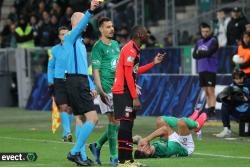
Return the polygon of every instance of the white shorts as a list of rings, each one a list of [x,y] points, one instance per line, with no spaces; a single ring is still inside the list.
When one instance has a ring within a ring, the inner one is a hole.
[[[113,101],[113,97],[112,93],[109,93],[108,96],[108,101],[109,105],[108,105],[104,103],[103,102],[101,99],[100,95],[97,96],[94,102],[94,103],[99,105],[100,109],[102,114],[104,114],[108,112],[114,112]]]
[[[175,132],[169,136],[168,139],[170,141],[176,142],[180,144],[181,146],[187,150],[189,156],[190,155],[194,152],[194,150],[195,147],[193,139],[191,134],[187,136],[181,136]]]

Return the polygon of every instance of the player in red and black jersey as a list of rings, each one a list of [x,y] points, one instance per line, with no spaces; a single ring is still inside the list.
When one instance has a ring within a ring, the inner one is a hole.
[[[132,140],[132,131],[134,120],[136,116],[136,112],[140,107],[140,102],[137,94],[136,81],[137,74],[143,73],[147,71],[156,65],[162,62],[164,55],[159,53],[157,54],[152,62],[141,67],[139,67],[140,51],[141,45],[146,43],[148,38],[148,34],[146,29],[142,26],[137,26],[133,28],[131,35],[131,40],[121,49],[120,56],[116,70],[115,80],[114,84],[112,88],[114,107],[115,118],[120,121],[120,127],[118,133],[118,148],[119,166],[123,166],[124,162],[127,165],[136,166],[133,160],[132,153],[133,149]]]

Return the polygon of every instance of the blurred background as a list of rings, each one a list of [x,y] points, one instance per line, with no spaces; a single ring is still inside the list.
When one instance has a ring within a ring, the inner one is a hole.
[[[230,42],[230,32],[236,32],[229,26],[231,22],[237,20],[240,24],[238,33],[233,37],[239,39],[244,31],[250,31],[250,1],[246,0],[129,0],[106,0],[91,21],[86,31],[82,34],[89,53],[93,45],[98,38],[97,19],[103,16],[109,17],[113,20],[116,32],[115,39],[120,42],[121,48],[129,39],[129,35],[131,28],[135,25],[143,25],[147,28],[150,35],[150,40],[143,48],[141,59],[141,65],[151,61],[155,53],[159,52],[166,52],[168,56],[166,60],[160,65],[138,78],[138,83],[142,85],[144,94],[140,97],[145,107],[141,114],[146,115],[153,115],[172,114],[173,109],[179,111],[173,115],[188,115],[192,110],[197,100],[200,90],[196,73],[195,62],[192,58],[192,49],[200,35],[198,30],[200,22],[206,22],[212,27],[214,35],[219,39],[220,48],[218,52],[219,65],[218,74],[219,72],[218,80],[219,84],[226,84],[230,83],[230,79],[229,75],[234,67],[232,61],[232,57],[235,53],[237,48],[237,44]],[[85,11],[89,6],[90,0],[0,0],[0,88],[0,106],[16,106],[33,110],[50,110],[51,106],[51,100],[47,93],[47,76],[46,76],[48,56],[48,49],[58,43],[57,31],[59,26],[66,26],[70,27],[70,18],[73,12],[78,11]],[[19,32],[21,27],[24,31],[24,33]],[[151,91],[151,96],[145,93]]]

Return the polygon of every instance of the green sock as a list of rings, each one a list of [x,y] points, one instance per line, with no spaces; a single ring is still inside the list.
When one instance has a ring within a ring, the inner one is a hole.
[[[175,117],[167,116],[161,116],[161,117],[170,127],[175,128],[177,127],[177,123],[179,119]]]
[[[100,138],[98,140],[96,143],[97,143],[97,148],[100,149],[101,149],[104,144],[108,139],[108,128],[107,128]]]
[[[112,160],[113,159],[118,157],[117,152],[117,137],[118,129],[119,125],[115,124],[109,124],[108,127],[108,134],[109,148]]]
[[[193,129],[198,127],[198,123],[195,121],[189,118],[180,118],[184,121],[185,121],[188,127],[188,128]]]

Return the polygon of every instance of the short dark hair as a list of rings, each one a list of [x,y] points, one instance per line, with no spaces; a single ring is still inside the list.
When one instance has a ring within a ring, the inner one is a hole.
[[[242,38],[244,35],[248,35],[250,38],[250,32],[246,31],[244,33],[243,31]]]
[[[145,30],[145,27],[140,25],[136,25],[138,26],[133,27],[130,35],[131,39],[136,39],[138,34],[139,32],[140,34],[140,32]]]
[[[235,69],[232,74],[232,77],[233,79],[238,78],[244,78],[245,77],[245,73],[239,69]]]
[[[101,27],[105,21],[106,22],[111,21],[111,19],[107,17],[100,17],[102,18],[98,19],[98,27]]]
[[[58,28],[58,32],[60,32],[62,30],[69,30],[69,28],[65,26],[61,26]]]
[[[225,9],[220,9],[218,10],[216,11],[218,12],[225,12]]]
[[[137,159],[143,159],[151,157],[150,156],[146,154],[145,153],[145,152],[139,150],[135,150],[134,154],[134,158]]]
[[[199,29],[204,28],[209,28],[210,29],[211,28],[210,25],[204,22],[202,22],[199,27],[201,28]]]

